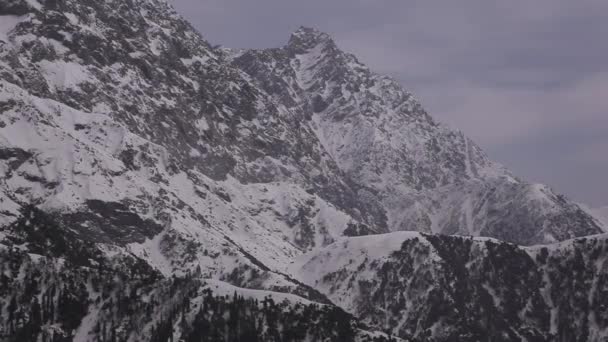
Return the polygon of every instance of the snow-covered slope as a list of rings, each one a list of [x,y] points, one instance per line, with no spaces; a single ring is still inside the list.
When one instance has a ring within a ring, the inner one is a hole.
[[[17,219],[21,207],[31,204],[59,216],[84,238],[96,242],[119,244],[146,259],[167,275],[200,265],[208,276],[225,277],[244,267],[259,268],[258,263],[272,271],[280,269],[285,262],[308,248],[329,243],[351,225],[357,226],[359,221],[350,214],[363,218],[367,209],[355,199],[347,204],[339,201],[350,192],[330,160],[321,158],[322,148],[310,142],[305,150],[295,151],[302,140],[315,141],[308,130],[296,131],[283,117],[289,115],[253,86],[241,72],[222,63],[220,57],[165,2],[99,2],[47,3],[43,10],[24,2],[12,2],[4,11],[19,18],[18,24],[9,32],[9,42],[1,46],[0,80],[2,108],[0,129],[2,186],[2,223],[7,224]],[[329,188],[331,201],[315,193],[316,186]]]
[[[296,277],[321,291],[337,304],[359,317],[366,323],[382,328],[404,338],[437,341],[487,341],[602,341],[608,338],[608,303],[606,295],[608,288],[608,236],[604,235],[573,240],[550,246],[520,247],[493,239],[437,236],[408,232],[397,232],[373,237],[346,238],[319,250],[300,257],[291,267]]]

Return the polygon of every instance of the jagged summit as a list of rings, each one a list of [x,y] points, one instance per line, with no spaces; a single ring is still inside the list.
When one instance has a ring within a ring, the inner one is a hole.
[[[353,56],[338,49],[326,34],[313,29],[303,28],[295,33],[291,43],[281,49],[257,50],[248,51],[232,61],[235,66],[246,72],[270,95],[295,113],[297,118],[307,118],[323,148],[356,188],[358,193],[363,193],[367,203],[376,203],[386,217],[385,225],[388,230],[414,230],[437,233],[491,236],[523,244],[534,244],[570,238],[573,229],[588,232],[601,232],[600,228],[593,219],[573,203],[560,201],[559,196],[545,186],[530,184],[513,176],[509,170],[489,159],[482,149],[460,132],[437,123],[401,85],[388,77],[375,74]]]
[[[320,31],[314,28],[302,26],[295,31],[291,34],[288,42],[287,47],[297,50],[303,51],[311,49],[322,44],[328,44],[335,45],[334,41],[329,34]]]

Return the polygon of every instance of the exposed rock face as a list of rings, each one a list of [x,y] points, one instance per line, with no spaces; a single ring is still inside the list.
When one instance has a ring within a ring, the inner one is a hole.
[[[526,245],[548,243],[602,232],[602,225],[576,205],[544,186],[525,183],[491,160],[469,138],[434,121],[414,98],[392,79],[374,74],[353,56],[340,51],[328,35],[303,27],[293,34],[285,48],[242,51],[213,48],[163,0],[44,0],[0,0],[0,248],[11,269],[4,269],[0,304],[14,316],[2,315],[1,332],[8,338],[20,331],[32,338],[41,335],[40,324],[60,329],[43,336],[81,340],[99,336],[112,319],[123,340],[136,340],[131,329],[166,329],[173,320],[129,320],[128,315],[168,315],[179,307],[188,324],[207,321],[176,301],[196,298],[212,278],[217,292],[256,289],[275,298],[288,297],[290,303],[321,303],[331,308],[306,310],[344,319],[327,298],[288,264],[300,256],[352,235],[374,244],[376,234],[405,230],[433,233],[488,236]],[[53,285],[65,288],[67,308],[74,307],[74,317],[51,315],[40,321],[31,309]],[[158,299],[154,302],[132,302],[121,310],[94,314],[105,303],[123,300],[115,293],[134,290],[137,295]],[[440,311],[446,315],[444,328],[458,334],[475,334],[476,327],[461,324],[451,311]],[[396,324],[397,310],[386,327],[404,337],[428,335],[409,323]],[[98,267],[111,294],[104,293],[97,306],[90,306],[101,293],[86,286]],[[541,337],[558,336],[524,317],[508,322],[521,335],[521,325],[531,324]],[[422,245],[409,252],[413,258],[422,259],[438,272],[447,266],[428,258]],[[358,338],[385,337],[364,332],[356,317],[349,318]],[[337,304],[358,315],[364,313],[320,286]],[[385,327],[372,306],[368,322],[373,329]],[[24,283],[36,277],[48,263],[45,285]],[[334,325],[323,328],[329,337],[338,334]],[[33,289],[29,293],[10,290],[21,285]],[[477,292],[473,288],[470,301],[479,307]],[[470,240],[435,237],[441,242]],[[434,305],[435,299],[421,296],[422,300]],[[359,300],[371,303],[362,292]]]

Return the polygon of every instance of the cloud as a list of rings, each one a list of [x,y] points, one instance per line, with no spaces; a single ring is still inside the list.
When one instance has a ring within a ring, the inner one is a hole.
[[[608,73],[596,75],[558,87],[538,88],[502,86],[488,87],[468,81],[454,81],[421,87],[422,103],[430,103],[430,111],[439,119],[454,127],[460,128],[484,146],[489,147],[499,144],[503,145],[518,139],[533,138],[566,129],[572,133],[587,135],[587,131],[599,128],[608,129],[608,96],[605,96],[608,85]]]

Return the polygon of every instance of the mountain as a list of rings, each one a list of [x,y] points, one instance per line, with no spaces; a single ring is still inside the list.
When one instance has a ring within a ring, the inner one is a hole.
[[[367,331],[352,316],[335,306],[306,300],[297,296],[273,292],[238,288],[217,280],[202,280],[200,267],[182,277],[165,277],[141,259],[117,249],[105,250],[99,245],[80,241],[72,236],[51,217],[32,208],[26,218],[10,228],[4,242],[0,247],[0,262],[2,274],[0,289],[3,314],[0,318],[0,335],[3,341],[141,341],[163,342],[176,340],[189,342],[237,340],[248,341],[389,341],[385,334]]]
[[[489,160],[482,150],[460,132],[452,130],[432,119],[417,101],[396,82],[388,77],[376,75],[363,65],[352,55],[342,52],[328,35],[309,28],[302,28],[293,34],[285,47],[277,49],[238,51],[232,57],[232,64],[245,71],[255,80],[257,85],[307,123],[316,134],[321,144],[355,188],[360,197],[380,208],[386,219],[386,227],[389,231],[412,230],[433,233],[489,236],[525,245],[547,243],[602,232],[596,222],[577,205],[543,185],[528,183],[515,177],[502,166]]]
[[[608,338],[608,285],[606,255],[608,244],[607,235],[580,239],[547,246],[520,247],[493,239],[439,236],[410,232],[397,232],[369,237],[346,238],[313,253],[300,257],[292,266],[292,272],[299,278],[318,289],[338,305],[359,317],[366,323],[389,330],[406,339],[429,341],[602,341]]]
[[[601,233],[602,226],[577,205],[543,185],[529,184],[490,160],[469,138],[434,121],[414,98],[390,78],[376,75],[349,54],[340,51],[328,35],[303,27],[293,34],[284,48],[259,50],[214,49],[163,0],[0,0],[0,258],[0,340],[104,341],[195,340],[202,336],[267,340],[388,340],[394,338],[377,331],[388,327],[404,339],[423,334],[394,323],[385,327],[317,284],[290,263],[304,255],[313,256],[349,236],[369,242],[408,234],[400,231],[487,236],[525,245],[540,244]],[[475,328],[454,321],[453,330],[465,334]],[[606,326],[603,320],[595,319],[594,334]],[[525,316],[508,324],[530,324]],[[556,329],[568,329],[570,322],[559,321]],[[455,239],[438,235],[433,238],[449,243]],[[601,278],[606,269],[591,269]],[[433,337],[432,325],[421,325]],[[595,249],[581,252],[588,259]],[[554,336],[541,329],[537,336]]]

